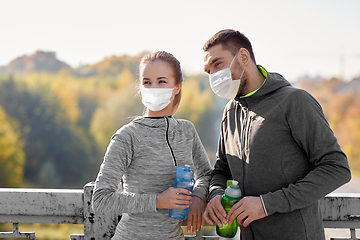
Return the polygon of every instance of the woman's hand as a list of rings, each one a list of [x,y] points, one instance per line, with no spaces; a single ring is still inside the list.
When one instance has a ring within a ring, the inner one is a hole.
[[[193,233],[195,233],[203,226],[204,222],[203,213],[204,213],[206,204],[205,203],[203,200],[196,196],[193,196],[192,198],[192,202],[190,206],[190,210],[189,214],[187,218],[187,231],[190,232],[191,230],[191,225]]]
[[[171,187],[166,190],[160,194],[159,193],[156,197],[156,205],[157,209],[184,209],[188,208],[191,202],[192,196],[191,198],[191,193],[189,190],[182,188],[175,188]],[[182,195],[182,194],[186,194],[187,195]]]

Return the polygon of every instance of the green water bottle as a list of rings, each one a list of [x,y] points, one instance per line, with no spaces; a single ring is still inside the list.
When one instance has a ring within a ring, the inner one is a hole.
[[[238,185],[238,182],[234,180],[229,180],[227,183],[227,187],[225,191],[225,195],[224,193],[221,200],[221,203],[227,213],[229,212],[232,206],[238,202],[241,198],[241,191]],[[238,223],[236,218],[233,223],[231,225],[222,223],[223,226],[221,228],[216,225],[216,233],[220,236],[226,238],[232,238],[236,235],[238,227]]]

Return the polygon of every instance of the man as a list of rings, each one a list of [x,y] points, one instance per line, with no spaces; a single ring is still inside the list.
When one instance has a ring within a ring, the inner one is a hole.
[[[242,239],[267,239],[300,239],[325,239],[321,215],[318,209],[318,200],[350,180],[351,174],[346,155],[342,151],[326,119],[318,102],[306,91],[295,88],[279,74],[268,72],[261,66],[257,66],[250,41],[240,32],[233,30],[222,30],[214,35],[203,47],[205,53],[204,70],[209,74],[210,84],[214,92],[221,97],[231,99],[224,110],[222,121],[216,162],[210,184],[209,202],[204,213],[205,220],[211,225],[215,222],[220,228],[228,220],[230,224],[237,220],[240,225]],[[221,204],[221,197],[229,179],[237,179],[244,197],[226,213]]]

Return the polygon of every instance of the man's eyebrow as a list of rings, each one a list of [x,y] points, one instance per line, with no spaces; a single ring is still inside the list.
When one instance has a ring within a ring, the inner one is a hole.
[[[222,59],[222,57],[218,57],[214,59],[210,62],[210,66],[216,62],[217,61],[221,59]]]
[[[212,60],[211,61],[209,65],[209,66],[213,65],[216,61],[220,60],[224,57],[219,57],[215,58]],[[209,73],[208,69],[204,68],[204,72],[205,72]]]

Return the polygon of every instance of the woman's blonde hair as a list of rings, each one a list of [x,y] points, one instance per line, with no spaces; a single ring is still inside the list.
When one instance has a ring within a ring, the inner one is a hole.
[[[172,68],[175,80],[175,86],[183,82],[183,77],[181,69],[180,62],[170,53],[163,51],[159,51],[157,52],[151,53],[143,57],[140,62],[140,69],[139,67],[140,71],[142,67],[149,62],[153,62],[159,60],[163,61],[169,64],[170,67]],[[179,106],[181,100],[182,90],[181,88],[179,92],[176,96],[173,101],[173,105],[172,114],[173,116],[175,114]]]

